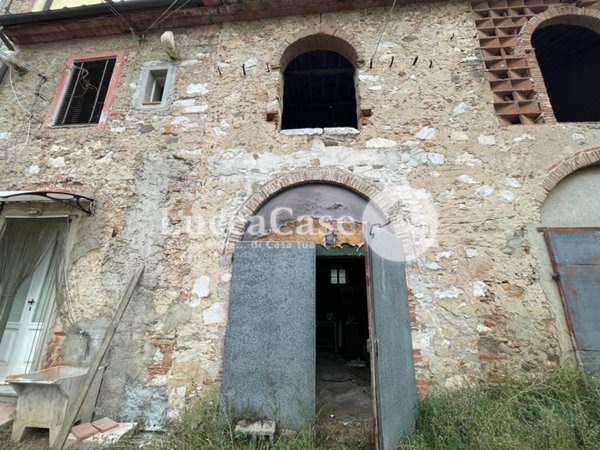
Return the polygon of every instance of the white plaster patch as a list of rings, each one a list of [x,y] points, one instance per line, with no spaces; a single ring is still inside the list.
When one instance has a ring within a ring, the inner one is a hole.
[[[465,165],[471,167],[482,165],[482,161],[473,155],[465,152],[457,157],[454,162],[458,165]]]
[[[477,326],[477,330],[479,333],[483,333],[487,332],[491,330],[492,329],[488,327],[483,324],[478,324]]]
[[[185,107],[194,106],[196,103],[196,99],[192,99],[194,98],[190,99],[186,99],[178,100],[173,103],[173,106],[178,107]]]
[[[380,85],[376,85],[374,86],[370,86],[368,89],[372,91],[382,91],[383,89],[384,88]]]
[[[459,182],[467,184],[477,184],[480,182],[471,176],[469,175],[464,174],[466,175],[460,175],[457,179]]]
[[[230,273],[224,273],[221,277],[221,281],[225,282],[229,282],[231,280],[232,276],[232,274]]]
[[[439,263],[435,262],[425,263],[425,267],[430,270],[441,270],[442,268],[442,267]]]
[[[513,142],[520,142],[528,140],[529,141],[535,141],[535,137],[532,135],[527,133],[513,139]]]
[[[112,157],[114,152],[110,151],[107,154],[96,160],[96,163],[101,164],[108,164],[112,163],[113,159]]]
[[[424,126],[426,127],[422,127],[416,135],[417,138],[423,140],[429,140],[434,139],[437,133],[437,129],[433,128],[434,127]]]
[[[482,281],[478,281],[473,283],[472,284],[472,288],[473,296],[476,297],[484,297],[487,291],[487,285]]]
[[[9,138],[11,134],[10,132],[0,132],[0,140],[5,140]]]
[[[513,188],[521,188],[522,185],[521,184],[516,178],[505,178],[504,181],[503,181],[506,186]]]
[[[436,290],[434,293],[436,297],[440,299],[457,298],[461,295],[461,290],[456,287],[452,287],[444,290]]]
[[[61,168],[66,166],[65,159],[62,157],[59,157],[55,158],[49,158],[48,160],[48,164],[50,167],[57,168]]]
[[[393,140],[384,138],[375,138],[368,140],[366,143],[366,147],[369,148],[393,148],[397,146],[397,142]]]
[[[360,74],[358,78],[359,78],[360,81],[375,81],[379,80],[379,76],[377,75],[364,74]]]
[[[190,121],[190,119],[188,117],[184,116],[177,116],[171,121],[171,125],[184,125],[189,123]]]
[[[475,190],[476,194],[482,197],[487,197],[491,195],[494,191],[496,189],[492,186],[488,185],[482,185]]]
[[[110,130],[111,132],[116,133],[122,133],[127,129],[124,127],[112,127]]]
[[[325,135],[334,136],[347,136],[356,135],[360,133],[361,132],[357,129],[352,127],[327,127],[323,129],[323,131]]]
[[[467,111],[468,107],[464,102],[460,102],[454,107],[453,112],[454,115],[459,115],[463,114]]]
[[[438,260],[441,259],[445,259],[450,258],[454,255],[452,251],[445,251],[437,253],[436,257]]]
[[[441,176],[442,175],[438,172],[436,171],[432,171],[429,173],[431,177],[437,178]]]
[[[291,129],[281,130],[281,135],[291,136],[314,135],[319,135],[323,134],[323,129],[321,128],[301,128],[297,129]]]
[[[503,190],[498,193],[498,197],[506,201],[512,202],[515,198],[515,196],[512,192],[505,190]]]
[[[183,66],[195,65],[201,62],[197,59],[188,59],[190,60],[185,60],[178,65]]]
[[[40,167],[36,164],[35,164],[28,166],[25,171],[28,175],[38,175],[41,171]]]
[[[203,275],[196,280],[193,287],[193,292],[196,296],[201,298],[205,298],[209,296],[210,288],[210,276]]]
[[[218,137],[220,137],[226,135],[226,132],[222,130],[218,127],[214,127],[213,129],[213,133]]]
[[[403,145],[410,147],[416,146],[420,144],[418,141],[410,140],[408,140],[403,142]]]
[[[225,308],[223,303],[219,302],[212,305],[208,308],[202,313],[203,320],[205,324],[216,324],[224,322],[225,316]]]
[[[192,114],[195,113],[204,113],[208,111],[208,105],[204,104],[202,105],[198,105],[185,107],[183,110],[184,113]]]
[[[572,136],[571,136],[574,141],[581,142],[585,141],[586,139],[584,135],[580,133],[573,133]]]
[[[249,57],[244,63],[246,69],[251,68],[256,66],[258,62],[256,58],[252,57]]]
[[[436,165],[440,165],[444,164],[445,160],[445,159],[444,155],[440,154],[441,153],[429,152],[427,156],[429,162],[432,164]]]
[[[451,140],[456,141],[468,141],[469,139],[469,137],[467,133],[458,131],[453,131],[450,136]]]
[[[479,256],[479,252],[477,249],[473,248],[467,248],[469,247],[465,248],[465,252],[467,257],[470,258],[478,257]]]
[[[191,84],[187,86],[186,90],[186,94],[189,95],[205,95],[209,93],[208,84],[209,83],[201,83],[197,84]]]
[[[492,135],[481,135],[479,136],[478,137],[478,142],[482,145],[496,145],[497,141],[496,142],[496,137]]]

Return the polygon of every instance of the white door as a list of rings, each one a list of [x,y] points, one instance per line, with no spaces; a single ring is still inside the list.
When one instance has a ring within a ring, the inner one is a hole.
[[[54,293],[52,288],[54,283],[49,281],[49,268],[52,257],[52,252],[48,252],[41,263],[34,272],[27,277],[18,290],[11,309],[8,322],[0,343],[0,382],[4,381],[6,375],[27,373],[32,370],[37,347],[43,333],[44,322],[48,316]]]

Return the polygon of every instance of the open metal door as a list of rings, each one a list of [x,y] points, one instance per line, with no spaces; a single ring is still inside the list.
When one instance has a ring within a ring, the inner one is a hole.
[[[315,415],[315,379],[316,361],[315,338],[315,307],[316,253],[315,244],[302,242],[266,242],[251,241],[237,243],[234,251],[228,322],[225,343],[224,369],[221,396],[221,406],[226,411],[273,419],[283,426],[298,428]]]
[[[373,391],[376,449],[381,450],[393,450],[404,435],[414,431],[417,400],[412,341],[408,305],[408,294],[405,275],[405,268],[400,243],[385,231],[378,228],[373,228],[367,255],[367,288],[369,305],[370,327],[371,370]],[[378,248],[376,239],[386,239],[386,255],[396,255],[389,260],[374,250]],[[390,245],[398,245],[397,252],[391,251]]]
[[[578,352],[584,367],[596,374],[600,374],[600,304],[600,229],[563,229],[555,230],[549,229],[544,233],[551,257],[554,271],[554,277],[558,282],[567,321],[570,330],[574,335]]]

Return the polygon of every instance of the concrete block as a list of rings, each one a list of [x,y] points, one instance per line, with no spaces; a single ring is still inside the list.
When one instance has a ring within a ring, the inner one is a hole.
[[[137,432],[138,424],[137,422],[133,422],[129,423],[119,423],[117,427],[105,432],[98,433],[82,441],[81,450],[92,450],[112,445],[125,438],[131,437]]]
[[[249,422],[242,420],[237,423],[234,432],[237,434],[247,435],[255,438],[260,437],[267,438],[273,441],[276,429],[276,425],[275,421],[269,420],[265,420],[253,422]]]
[[[92,425],[100,432],[106,432],[115,428],[119,426],[119,424],[111,419],[107,417],[102,418],[96,421],[92,422]]]
[[[73,427],[71,430],[77,439],[83,440],[98,433],[98,430],[90,423],[86,422]]]

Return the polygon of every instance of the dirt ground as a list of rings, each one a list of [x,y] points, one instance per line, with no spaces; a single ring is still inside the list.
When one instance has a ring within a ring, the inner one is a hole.
[[[373,445],[373,428],[370,375],[368,366],[358,366],[333,355],[319,355],[317,359],[317,382],[316,386],[317,400],[317,408],[320,412],[318,426],[318,434],[330,442],[337,442],[353,449],[370,449]]]
[[[49,450],[48,441],[48,430],[38,429],[30,430],[21,443],[13,443],[10,438],[11,431],[10,426],[8,429],[0,431],[0,450]]]

